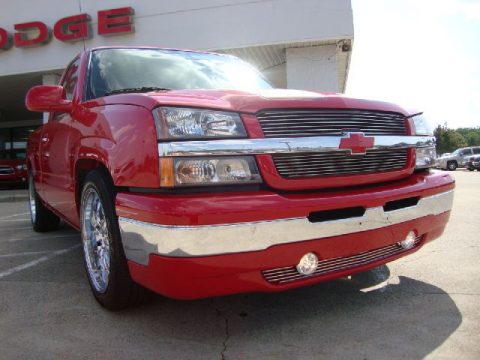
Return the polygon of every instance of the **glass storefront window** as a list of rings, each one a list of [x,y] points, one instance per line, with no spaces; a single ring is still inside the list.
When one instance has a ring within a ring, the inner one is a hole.
[[[38,127],[34,126],[31,126],[29,127],[7,128],[0,129],[0,159],[26,159],[26,147],[28,138],[33,131]]]

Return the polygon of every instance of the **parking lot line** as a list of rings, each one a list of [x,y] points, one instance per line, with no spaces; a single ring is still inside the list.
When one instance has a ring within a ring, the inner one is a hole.
[[[30,213],[28,212],[24,212],[26,213],[15,214],[7,216],[0,217],[0,221],[6,219],[14,218],[15,217],[25,215],[29,215]]]
[[[31,236],[33,237],[26,237],[18,238],[8,239],[8,242],[26,241],[37,240],[45,240],[59,238],[65,238],[75,236],[80,234],[78,233],[72,233],[68,234],[53,236],[44,236],[44,237],[37,235]]]
[[[62,255],[78,248],[82,245],[81,244],[77,244],[73,246],[65,249],[55,251],[50,253],[50,255],[46,255],[39,258],[15,267],[8,269],[4,271],[0,272],[0,279],[2,279],[13,274],[26,269],[36,266],[57,256]]]
[[[0,258],[5,258],[20,257],[24,256],[41,255],[50,253],[52,251],[31,251],[29,252],[12,253],[8,254],[0,254]]]

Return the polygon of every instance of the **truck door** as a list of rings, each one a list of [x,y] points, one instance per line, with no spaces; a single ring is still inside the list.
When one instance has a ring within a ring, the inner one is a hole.
[[[75,224],[78,222],[76,211],[73,175],[74,169],[72,147],[79,135],[73,127],[73,120],[70,113],[52,113],[47,124],[44,126],[41,138],[41,168],[42,174],[43,192],[42,196],[50,206],[67,218],[71,222]],[[79,59],[75,59],[69,66],[62,80],[61,85],[65,88],[67,100],[72,100],[79,73]]]

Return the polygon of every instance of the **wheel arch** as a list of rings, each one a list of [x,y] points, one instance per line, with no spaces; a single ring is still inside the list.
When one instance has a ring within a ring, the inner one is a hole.
[[[111,174],[107,166],[101,161],[97,159],[81,158],[76,161],[75,166],[75,171],[74,175],[75,183],[75,200],[78,213],[80,210],[81,195],[85,180],[85,179],[89,172],[96,170],[100,172],[105,178],[108,181],[113,185],[113,179]]]

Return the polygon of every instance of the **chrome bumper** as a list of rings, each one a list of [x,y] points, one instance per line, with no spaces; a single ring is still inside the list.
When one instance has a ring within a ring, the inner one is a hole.
[[[382,207],[368,208],[363,216],[346,219],[312,223],[305,217],[243,223],[194,226],[174,226],[153,224],[121,217],[119,221],[124,249],[127,259],[144,265],[148,264],[150,254],[154,254],[175,257],[205,256],[263,250],[274,245],[297,242],[341,235],[376,229],[431,215],[438,215],[451,209],[453,200],[453,190],[420,199],[417,205],[393,211],[385,212]]]
[[[345,152],[351,152],[350,149],[341,148],[341,142],[348,134],[344,136],[319,136],[292,138],[272,138],[196,141],[180,141],[159,143],[158,148],[159,156],[179,157],[184,156],[208,156],[241,155],[279,154],[298,153],[307,153],[330,152],[338,151]],[[373,136],[374,145],[367,149],[390,149],[417,148],[433,146],[436,138],[428,136]]]

